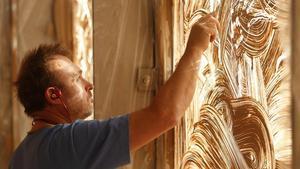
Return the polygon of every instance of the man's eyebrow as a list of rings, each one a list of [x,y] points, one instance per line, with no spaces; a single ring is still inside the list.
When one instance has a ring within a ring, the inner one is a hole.
[[[77,69],[79,70],[75,72],[77,73],[73,73],[72,76],[75,77],[76,77],[82,74],[83,71],[81,69]]]

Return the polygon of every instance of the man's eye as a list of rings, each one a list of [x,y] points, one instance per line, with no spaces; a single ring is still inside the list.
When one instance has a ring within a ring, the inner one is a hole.
[[[74,78],[73,76],[73,81],[79,81],[80,77],[81,76],[75,76]]]

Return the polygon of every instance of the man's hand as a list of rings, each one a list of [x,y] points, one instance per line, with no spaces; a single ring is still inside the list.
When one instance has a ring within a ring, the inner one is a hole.
[[[206,15],[199,20],[192,28],[185,52],[177,66],[176,70],[167,82],[159,90],[150,106],[138,111],[131,113],[129,117],[130,150],[135,150],[151,141],[169,129],[175,126],[180,119],[187,108],[190,104],[193,97],[196,85],[197,69],[191,69],[198,61],[203,52],[207,49],[209,42],[211,42],[217,37],[217,29],[219,26],[219,22],[211,15]]]
[[[216,38],[220,27],[218,20],[214,17],[212,16],[215,14],[208,14],[198,20],[193,26],[190,33],[186,49],[186,52],[195,52],[199,54],[203,52],[208,48],[209,42],[213,42]]]

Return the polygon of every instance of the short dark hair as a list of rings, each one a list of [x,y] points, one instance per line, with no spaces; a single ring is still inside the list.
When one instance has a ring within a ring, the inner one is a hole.
[[[44,96],[44,93],[47,88],[51,86],[56,86],[60,84],[56,79],[53,73],[50,72],[47,67],[47,61],[57,55],[65,56],[70,58],[71,52],[59,44],[43,44],[38,47],[34,49],[29,51],[25,56],[22,61],[18,76],[15,84],[17,89],[17,96],[22,105],[24,106],[26,114],[31,117],[33,112],[42,110],[46,105],[46,100]]]

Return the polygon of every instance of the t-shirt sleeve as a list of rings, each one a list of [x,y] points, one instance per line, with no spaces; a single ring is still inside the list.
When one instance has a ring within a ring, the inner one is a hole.
[[[87,169],[106,168],[104,169],[115,168],[130,162],[129,138],[128,115],[121,116],[101,121],[97,120],[83,121],[77,121],[69,125],[64,125],[55,132],[50,147],[53,161],[60,164],[58,164],[59,166],[77,168]]]

